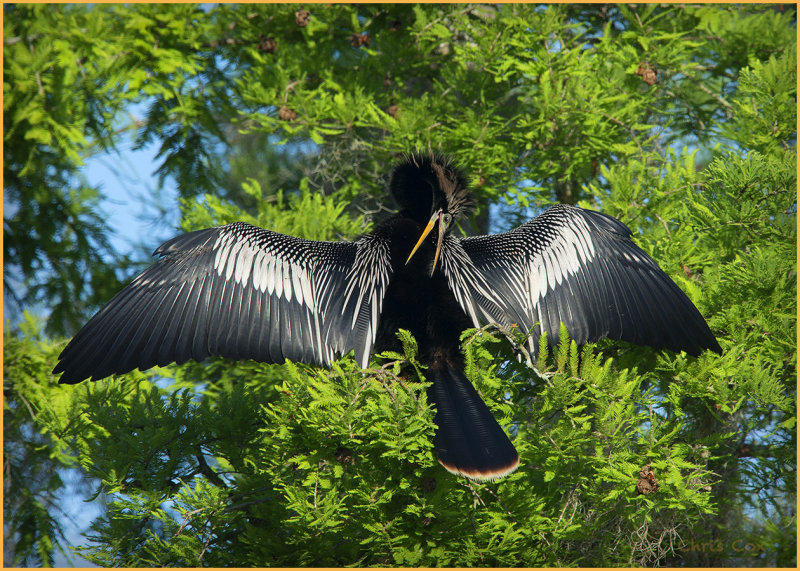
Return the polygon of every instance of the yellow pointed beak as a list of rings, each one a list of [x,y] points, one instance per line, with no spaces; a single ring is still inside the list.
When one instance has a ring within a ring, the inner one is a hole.
[[[440,210],[433,214],[407,259],[406,264],[409,262],[433,228],[434,225],[438,220],[439,224],[439,232],[433,265],[431,271],[431,275],[433,275],[440,254],[442,242],[447,229],[442,220],[442,211]]]

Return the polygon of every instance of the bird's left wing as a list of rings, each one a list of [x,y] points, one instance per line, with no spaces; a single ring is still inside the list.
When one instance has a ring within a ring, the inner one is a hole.
[[[211,355],[279,363],[287,359],[327,365],[338,355],[353,350],[360,365],[366,368],[376,333],[383,299],[391,274],[387,243],[371,234],[352,242],[319,242],[287,236],[241,222],[181,235],[165,243],[153,253],[162,256],[106,304],[73,338],[61,355],[54,372],[63,372],[61,382],[73,383],[90,377],[97,379],[113,374],[193,359],[199,361]]]
[[[688,298],[651,258],[630,240],[631,232],[622,222],[601,213],[565,205],[555,205],[534,219],[507,233],[461,239],[449,236],[442,245],[441,267],[458,302],[476,326],[494,322],[506,326],[517,325],[524,331],[533,333],[528,344],[532,352],[536,350],[535,340],[545,331],[550,343],[557,343],[562,321],[575,342],[595,341],[605,337],[698,355],[705,347],[720,352],[719,345],[701,315]]]

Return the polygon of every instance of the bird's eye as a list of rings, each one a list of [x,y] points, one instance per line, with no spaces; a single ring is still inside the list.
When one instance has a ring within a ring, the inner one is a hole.
[[[451,224],[452,219],[452,215],[448,213],[443,213],[442,218],[443,223],[447,225]]]

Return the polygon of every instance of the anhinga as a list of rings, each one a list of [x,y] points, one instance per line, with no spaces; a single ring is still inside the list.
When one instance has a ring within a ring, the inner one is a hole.
[[[557,343],[561,322],[577,343],[609,338],[697,355],[704,349],[722,352],[701,314],[674,282],[630,238],[630,229],[609,215],[559,204],[516,229],[499,235],[459,238],[450,233],[453,221],[473,207],[464,176],[442,155],[412,154],[393,170],[389,187],[401,210],[366,235],[351,242],[309,241],[240,222],[193,232],[168,240],[153,253],[161,258],[132,281],[94,316],[67,345],[54,372],[62,372],[62,384],[212,356],[280,363],[287,359],[328,366],[336,356],[353,351],[359,366],[367,368],[370,352],[395,347],[398,328],[408,329],[418,341],[420,361],[427,365],[428,395],[435,408],[437,458],[449,471],[482,480],[506,475],[518,466],[518,453],[464,373],[458,338],[464,329],[493,323],[532,332],[528,347],[534,353],[540,333],[545,331],[551,344]]]

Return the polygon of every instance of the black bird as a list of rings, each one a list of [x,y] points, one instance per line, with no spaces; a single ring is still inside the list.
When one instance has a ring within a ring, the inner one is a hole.
[[[127,285],[77,333],[61,354],[54,373],[62,372],[60,383],[70,383],[211,356],[279,363],[287,359],[328,366],[337,356],[353,351],[359,366],[367,368],[370,352],[395,347],[398,327],[409,330],[418,341],[420,361],[427,365],[428,395],[436,410],[436,457],[447,470],[476,479],[493,479],[512,472],[520,462],[514,447],[464,373],[458,338],[463,329],[493,323],[532,332],[528,348],[535,353],[540,332],[546,332],[550,343],[557,344],[561,321],[578,344],[607,337],[698,356],[704,348],[722,352],[703,318],[683,292],[630,238],[632,232],[619,221],[602,213],[558,204],[516,229],[499,235],[459,238],[451,234],[452,224],[473,207],[464,177],[445,156],[414,153],[394,169],[388,187],[400,207],[399,212],[354,242],[309,241],[240,222],[193,232],[168,240],[153,253],[161,258]]]

